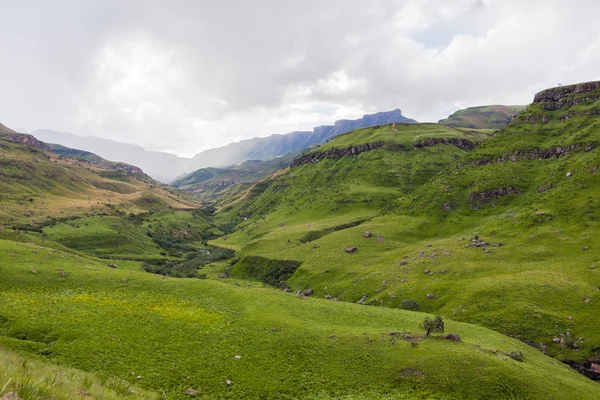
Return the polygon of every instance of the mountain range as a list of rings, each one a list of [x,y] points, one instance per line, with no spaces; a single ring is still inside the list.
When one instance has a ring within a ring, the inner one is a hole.
[[[183,175],[205,167],[222,167],[234,165],[250,160],[267,160],[288,154],[298,152],[316,144],[322,144],[332,137],[359,128],[381,124],[417,122],[404,116],[399,108],[391,111],[368,114],[356,120],[337,120],[334,125],[324,125],[316,127],[311,131],[298,131],[285,134],[277,134],[262,138],[255,138],[229,144],[222,147],[204,151],[190,158],[180,157],[173,154],[148,150],[136,145],[123,143],[91,136],[79,136],[74,134],[44,129],[36,130],[32,134],[39,139],[45,142],[58,144],[68,147],[92,152],[106,159],[113,161],[120,161],[140,167],[153,178],[163,182],[170,182]]]

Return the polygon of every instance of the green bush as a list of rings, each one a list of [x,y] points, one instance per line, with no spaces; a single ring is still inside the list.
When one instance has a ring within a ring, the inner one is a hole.
[[[412,299],[403,299],[400,304],[400,308],[405,309],[403,310],[419,311],[420,307],[420,306],[416,300]]]

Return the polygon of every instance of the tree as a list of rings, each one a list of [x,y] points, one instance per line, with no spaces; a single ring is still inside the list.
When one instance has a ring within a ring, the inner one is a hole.
[[[443,333],[444,331],[444,324],[443,320],[441,316],[436,316],[433,320],[428,317],[426,317],[423,323],[422,327],[426,332],[426,337],[427,337],[433,332],[438,332]]]

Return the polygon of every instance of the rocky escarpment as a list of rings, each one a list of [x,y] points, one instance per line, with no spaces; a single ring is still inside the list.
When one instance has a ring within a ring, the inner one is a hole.
[[[306,154],[292,161],[290,165],[291,168],[305,164],[318,162],[327,158],[332,159],[339,159],[346,156],[356,156],[364,152],[370,151],[384,146],[385,142],[377,142],[341,148],[330,148],[323,152],[315,152]],[[400,145],[393,145],[402,148],[404,148]]]
[[[49,147],[43,142],[38,140],[34,136],[27,134],[8,132],[0,132],[0,138],[8,140],[13,142],[25,144],[34,147],[39,148],[46,151],[50,151]]]
[[[495,164],[510,161],[518,161],[544,159],[554,159],[563,157],[571,153],[583,151],[588,152],[592,150],[598,146],[598,143],[588,143],[584,144],[576,144],[563,146],[559,146],[547,149],[538,149],[522,150],[515,152],[515,153],[494,158],[488,158],[476,160],[467,164],[480,166],[481,165]]]
[[[111,164],[101,165],[102,169],[103,168],[111,170],[120,171],[129,174],[144,174],[143,170],[141,168],[124,163],[109,163]]]
[[[413,148],[417,149],[426,147],[435,146],[443,144],[448,145],[453,145],[456,147],[469,150],[474,148],[476,145],[475,143],[466,139],[460,138],[430,138],[425,140],[413,143]]]
[[[548,111],[564,109],[575,105],[596,100],[600,98],[600,81],[596,81],[566,86],[561,86],[545,90],[536,94],[534,98],[534,103],[540,103],[543,109]]]

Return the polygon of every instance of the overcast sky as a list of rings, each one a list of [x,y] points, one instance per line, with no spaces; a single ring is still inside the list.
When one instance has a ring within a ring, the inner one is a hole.
[[[0,121],[11,128],[29,131],[46,128],[113,139],[188,156],[202,150],[246,138],[307,129],[343,118],[359,118],[365,113],[401,108],[404,115],[422,121],[435,121],[462,107],[489,104],[523,104],[531,102],[536,91],[555,85],[600,79],[600,1],[590,0],[463,0],[388,0],[255,0],[249,1],[159,0],[0,0]]]

